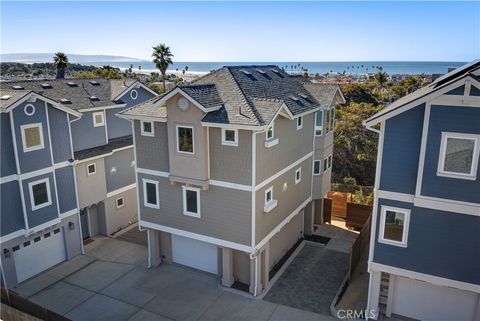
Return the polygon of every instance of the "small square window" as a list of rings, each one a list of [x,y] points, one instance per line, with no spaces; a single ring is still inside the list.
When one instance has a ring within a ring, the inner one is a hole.
[[[50,188],[49,179],[48,178],[40,180],[28,184],[29,188],[29,192],[32,211],[48,206],[52,204]]]
[[[141,135],[144,136],[148,136],[153,137],[154,135],[154,127],[153,122],[146,121],[142,121],[141,124]]]
[[[96,174],[96,164],[94,163],[92,163],[87,165],[87,175],[89,176],[95,174]]]
[[[200,217],[201,215],[200,200],[200,189],[196,188],[183,186],[183,205],[184,215],[196,217]]]
[[[274,137],[274,125],[273,123],[267,128],[266,133],[266,139],[268,140],[272,140]]]
[[[160,207],[159,198],[158,182],[153,180],[143,179],[143,184],[144,202],[144,206],[158,209]]]
[[[459,133],[451,133],[443,132],[441,141],[440,152],[437,175],[455,178],[469,179],[472,180],[476,179],[479,156],[480,135]]]
[[[234,129],[222,129],[222,145],[237,146],[238,146],[238,130]]]
[[[177,126],[177,152],[182,153],[194,154],[194,136],[193,127],[181,126]]]
[[[295,172],[295,184],[296,184],[300,183],[301,179],[301,168],[298,168]]]
[[[26,125],[21,126],[21,132],[23,147],[24,152],[28,152],[38,150],[44,148],[43,131],[43,127],[41,123],[32,124]]]
[[[116,199],[116,207],[119,208],[123,207],[124,205],[124,197],[119,197],[121,198]]]
[[[92,113],[93,121],[93,123],[94,127],[98,127],[103,126],[105,125],[104,118],[104,113],[103,111],[101,112],[96,112]]]
[[[297,119],[297,130],[299,130],[303,128],[303,116],[299,116]]]
[[[274,200],[273,197],[273,186],[272,186],[265,190],[265,198],[264,211],[265,213],[269,213],[271,211],[277,206],[277,200]]]
[[[407,246],[408,236],[409,221],[410,215],[410,210],[390,207],[386,206],[382,206],[381,211],[380,225],[379,242],[387,244],[400,246],[405,247]]]
[[[313,173],[315,175],[320,175],[321,169],[321,161],[319,160],[314,160],[314,164]]]

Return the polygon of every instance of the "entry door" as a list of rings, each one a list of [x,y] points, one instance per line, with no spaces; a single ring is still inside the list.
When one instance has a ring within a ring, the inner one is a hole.
[[[85,208],[80,211],[80,217],[82,232],[82,236],[83,240],[88,239],[90,236],[88,224],[88,210],[89,209]]]
[[[218,273],[218,250],[217,246],[212,244],[189,238],[183,237],[176,235],[172,235],[172,260],[176,263],[188,266],[204,271],[216,274]]]

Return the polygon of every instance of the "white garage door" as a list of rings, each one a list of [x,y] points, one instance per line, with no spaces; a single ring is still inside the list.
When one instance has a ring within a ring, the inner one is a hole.
[[[218,250],[216,245],[215,245],[192,239],[175,235],[172,235],[172,258],[174,262],[180,264],[192,267],[204,271],[217,274],[218,258]]]
[[[441,321],[470,321],[474,320],[475,309],[478,298],[477,294],[470,292],[442,286],[436,286],[429,283],[423,282],[401,277],[396,277],[393,296],[392,313],[426,321],[430,320]]]
[[[49,232],[18,245],[16,249],[14,246],[13,258],[15,263],[17,278],[18,282],[21,282],[57,264],[65,260],[66,258],[64,239],[62,230],[60,228]]]

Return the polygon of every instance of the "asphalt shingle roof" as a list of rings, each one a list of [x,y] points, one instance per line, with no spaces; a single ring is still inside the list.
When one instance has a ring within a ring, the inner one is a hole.
[[[81,160],[109,153],[116,149],[128,146],[133,145],[133,137],[131,135],[112,139],[110,139],[108,144],[87,149],[75,152],[73,157],[77,160]]]
[[[75,110],[87,108],[107,106],[122,103],[121,101],[117,101],[114,99],[136,81],[132,79],[121,80],[113,79],[50,79],[48,80],[34,80],[16,81],[0,82],[0,88],[3,96],[5,92],[28,91],[32,91],[58,102],[64,99],[68,103],[63,103],[65,106]],[[24,89],[19,90],[12,87],[17,86]],[[73,87],[69,83],[75,84]],[[97,99],[92,99],[93,95]],[[50,86],[45,86],[46,83]]]
[[[7,98],[5,99],[1,99],[0,102],[0,107],[1,109],[5,109],[20,99],[24,97],[30,93],[30,91],[28,90],[21,90],[5,89],[1,88],[1,96]]]
[[[223,105],[223,101],[222,101],[214,84],[201,84],[197,85],[183,85],[178,87],[206,108],[218,107]]]
[[[166,107],[162,106],[156,107],[153,105],[165,95],[160,96],[154,97],[130,108],[124,110],[119,114],[130,116],[142,116],[158,118],[163,118],[167,117]]]

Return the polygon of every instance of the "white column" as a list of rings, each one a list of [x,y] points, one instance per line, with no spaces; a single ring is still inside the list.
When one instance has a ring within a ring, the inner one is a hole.
[[[370,273],[369,286],[369,292],[368,296],[367,309],[366,313],[368,318],[366,319],[372,319],[377,320],[379,313],[379,300],[380,294],[381,276],[381,272],[372,270]]]
[[[149,268],[153,267],[157,267],[161,263],[160,248],[160,232],[156,230],[151,229],[147,229],[148,249],[148,266]]]
[[[223,247],[222,250],[222,286],[228,287],[232,286],[235,280],[234,281],[233,268],[233,251],[232,249]]]

